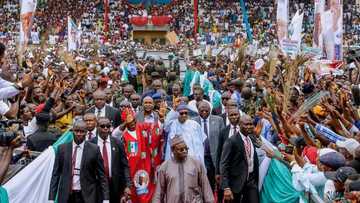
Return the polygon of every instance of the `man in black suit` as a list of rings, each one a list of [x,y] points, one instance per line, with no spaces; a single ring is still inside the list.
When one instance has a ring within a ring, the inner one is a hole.
[[[259,171],[259,165],[255,147],[249,136],[253,134],[254,130],[254,125],[250,116],[245,115],[240,118],[240,130],[241,132],[227,139],[224,145],[220,165],[221,184],[224,191],[224,199],[236,203],[249,203],[247,202],[255,203],[259,203],[258,181]]]
[[[92,143],[85,141],[86,129],[86,125],[83,120],[79,120],[74,123],[73,128],[74,138],[73,142],[63,144],[59,146],[59,150],[56,154],[52,177],[50,185],[49,199],[52,203],[58,195],[58,203],[104,203],[108,203],[109,197],[108,181],[104,173],[104,167],[101,154],[98,146]]]
[[[98,123],[97,128],[98,136],[89,141],[98,145],[100,149],[103,158],[104,164],[105,174],[108,178],[109,182],[110,196],[110,203],[119,203],[121,196],[129,197],[130,193],[131,180],[130,179],[128,162],[123,145],[121,141],[115,138],[110,136],[111,132],[110,129],[111,125],[109,119],[103,117],[98,119]]]
[[[26,145],[29,150],[41,152],[48,148],[51,145],[56,142],[56,141],[61,134],[61,132],[56,130],[57,129],[51,129],[48,127],[50,119],[50,114],[46,112],[41,112],[36,115],[36,121],[38,128],[35,132],[27,138],[27,142]]]
[[[94,113],[98,119],[100,117],[105,117],[109,119],[111,122],[114,128],[115,128],[121,124],[120,113],[120,111],[108,105],[106,105],[106,95],[104,91],[102,90],[98,90],[93,93],[93,98],[95,103],[96,104],[85,112],[88,113]]]
[[[221,177],[220,174],[220,163],[221,155],[223,151],[223,146],[226,140],[230,137],[235,135],[240,131],[239,122],[240,116],[238,108],[232,108],[228,110],[229,119],[230,121],[230,125],[226,126],[221,132],[220,136],[218,138],[218,145],[216,155],[215,176],[217,184],[220,184]],[[223,191],[220,186],[217,195],[218,193],[218,203],[222,203],[223,201]]]
[[[238,108],[238,106],[235,100],[231,99],[230,99],[228,100],[227,100],[225,108],[225,113],[221,114],[221,116],[223,119],[226,126],[229,125],[230,125],[230,123],[228,114],[229,109]],[[241,112],[238,109],[239,113]]]

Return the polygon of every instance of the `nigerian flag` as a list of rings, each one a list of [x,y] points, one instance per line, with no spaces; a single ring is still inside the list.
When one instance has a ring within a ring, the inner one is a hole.
[[[73,141],[73,132],[67,131],[57,140],[58,141],[42,153],[34,160],[17,174],[13,177],[2,187],[0,187],[0,203],[44,203],[48,202],[50,183],[52,177],[52,173],[53,167],[55,160],[55,154],[58,149],[59,145]]]
[[[221,106],[221,95],[219,91],[215,90],[212,83],[208,79],[206,76],[207,74],[206,72],[202,74],[198,71],[194,71],[188,68],[186,71],[183,83],[183,95],[185,96],[189,96],[194,93],[193,92],[193,87],[195,84],[199,84],[203,89],[205,95],[209,96],[210,100],[210,104],[211,103],[213,108],[217,108]]]

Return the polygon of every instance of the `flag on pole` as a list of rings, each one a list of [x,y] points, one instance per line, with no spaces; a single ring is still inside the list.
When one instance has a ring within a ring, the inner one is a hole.
[[[52,177],[52,173],[53,167],[55,160],[55,155],[60,145],[66,143],[71,142],[73,138],[73,132],[67,131],[59,138],[57,142],[42,153],[33,161],[13,177],[3,186],[3,188],[0,187],[0,197],[1,203],[21,203],[28,202],[33,203],[38,202],[45,203],[49,202],[48,198],[49,196],[50,182]]]
[[[71,18],[72,17],[68,17],[68,51],[72,51],[77,50],[78,47],[79,49],[80,43],[81,31],[80,31],[75,23]]]
[[[277,3],[277,20],[276,24],[277,28],[277,32],[278,40],[280,44],[281,47],[282,45],[282,41],[288,37],[288,26],[289,18],[288,20],[289,12],[289,4],[288,0],[278,0]]]
[[[20,13],[20,40],[19,38],[20,45],[20,49],[23,49],[28,43],[32,25],[33,17],[34,16],[37,4],[37,1],[35,0],[21,0],[20,2],[21,6]]]

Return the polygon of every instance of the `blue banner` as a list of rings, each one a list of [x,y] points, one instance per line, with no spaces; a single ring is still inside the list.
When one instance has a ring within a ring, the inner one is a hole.
[[[248,15],[244,0],[240,0],[240,5],[242,10],[243,16],[243,23],[244,23],[246,28],[247,38],[250,43],[252,43],[253,38],[251,29],[250,24],[248,20]]]

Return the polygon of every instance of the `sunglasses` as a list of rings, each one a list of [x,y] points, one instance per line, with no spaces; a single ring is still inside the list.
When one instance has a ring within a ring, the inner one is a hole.
[[[180,115],[187,115],[189,113],[187,112],[179,112]]]
[[[225,97],[223,97],[222,100],[229,100],[231,98]]]
[[[102,128],[110,128],[112,126],[110,125],[99,125],[101,129]]]

